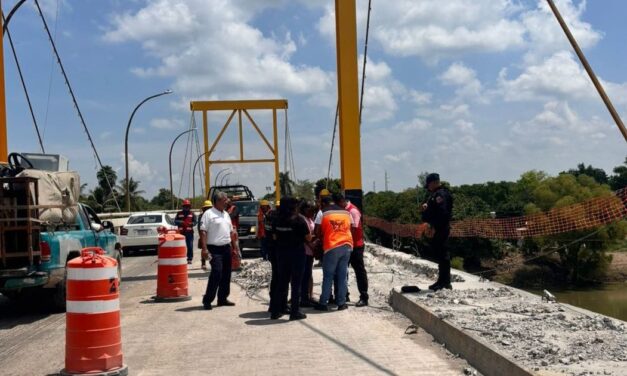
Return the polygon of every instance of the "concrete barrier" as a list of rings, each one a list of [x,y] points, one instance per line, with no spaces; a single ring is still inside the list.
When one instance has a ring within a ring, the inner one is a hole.
[[[400,312],[431,335],[439,342],[444,343],[451,352],[458,354],[465,359],[474,367],[483,374],[489,376],[528,376],[535,375],[508,357],[502,354],[495,348],[481,339],[461,329],[450,323],[445,319],[441,319],[427,307],[416,302],[403,295],[396,287],[391,293],[390,303],[394,310]]]

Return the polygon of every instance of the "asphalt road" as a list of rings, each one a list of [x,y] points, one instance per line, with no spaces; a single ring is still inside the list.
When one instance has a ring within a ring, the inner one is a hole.
[[[156,255],[124,257],[121,296],[123,351],[130,375],[202,375],[211,374],[234,375],[323,375],[343,373],[370,375],[459,375],[467,364],[448,353],[421,330],[416,334],[403,334],[410,322],[391,312],[381,312],[373,308],[357,309],[353,307],[341,312],[320,313],[308,310],[308,319],[301,321],[269,320],[267,312],[267,289],[252,298],[233,283],[230,299],[237,303],[236,307],[221,307],[208,311],[202,310],[201,301],[208,274],[200,269],[198,260],[189,270],[190,301],[171,303],[154,303],[151,298],[156,292]],[[39,304],[15,304],[0,295],[0,374],[6,376],[56,375],[64,366],[65,342],[65,314],[48,311]]]

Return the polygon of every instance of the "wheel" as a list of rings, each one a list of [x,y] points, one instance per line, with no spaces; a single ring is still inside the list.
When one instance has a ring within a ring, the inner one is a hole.
[[[51,296],[51,302],[52,308],[56,311],[63,312],[66,308],[66,288],[67,272],[65,272],[63,280],[53,289]]]

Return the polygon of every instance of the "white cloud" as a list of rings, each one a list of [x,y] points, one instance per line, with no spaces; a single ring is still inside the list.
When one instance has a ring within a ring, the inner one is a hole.
[[[399,131],[403,133],[412,133],[416,132],[419,133],[428,129],[432,127],[432,123],[426,120],[418,118],[416,118],[409,121],[404,121],[397,124],[392,128],[396,131]]]
[[[570,45],[556,19],[545,0],[542,0],[537,2],[537,7],[524,13],[521,17],[522,22],[526,30],[529,50],[526,56],[527,63],[538,63],[543,57],[550,56],[558,51],[565,50],[570,50]],[[580,46],[584,49],[596,45],[602,38],[602,33],[593,29],[591,25],[581,19],[588,3],[584,0],[579,2],[577,7],[572,0],[557,0],[556,5],[577,41]]]
[[[133,155],[129,153],[128,157],[129,161],[129,176],[135,180],[142,182],[144,187],[150,184],[156,176],[156,172],[152,169],[149,162],[142,162],[135,159]],[[120,153],[122,163],[124,163],[124,153]]]
[[[412,0],[398,0],[376,9],[373,19],[373,36],[388,53],[400,56],[416,55],[430,61],[436,61],[443,57],[480,52],[498,52],[523,46],[525,29],[519,21],[511,18],[521,9],[511,0],[423,0],[419,2]]]
[[[207,96],[217,93],[222,97],[240,98],[251,97],[285,96],[289,94],[309,95],[326,91],[332,84],[331,75],[317,67],[291,64],[290,60],[297,47],[289,32],[282,37],[268,36],[249,24],[257,7],[248,8],[241,4],[250,2],[235,3],[225,0],[158,0],[149,2],[137,12],[114,15],[111,20],[111,26],[104,36],[105,41],[112,43],[139,42],[147,53],[159,59],[159,65],[151,67],[136,67],[133,72],[142,77],[171,77],[175,79],[174,90],[184,96]]]
[[[163,130],[171,130],[182,129],[184,126],[183,121],[176,119],[159,118],[155,118],[150,121],[150,126],[153,128]]]
[[[455,63],[451,64],[447,70],[439,76],[440,81],[449,86],[456,86],[456,96],[463,98],[468,98],[485,103],[489,100],[483,96],[481,83],[477,77],[476,71],[459,62]]]

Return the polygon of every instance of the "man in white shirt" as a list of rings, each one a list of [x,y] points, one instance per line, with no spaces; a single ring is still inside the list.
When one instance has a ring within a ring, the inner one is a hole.
[[[233,306],[235,304],[227,300],[230,293],[231,271],[231,252],[233,227],[229,214],[225,211],[228,200],[228,196],[223,192],[218,192],[213,199],[214,207],[206,211],[202,216],[200,228],[200,233],[202,248],[202,255],[210,260],[211,270],[205,294],[203,298],[203,307],[207,310],[212,310],[211,305],[217,294],[218,300],[217,306]]]

